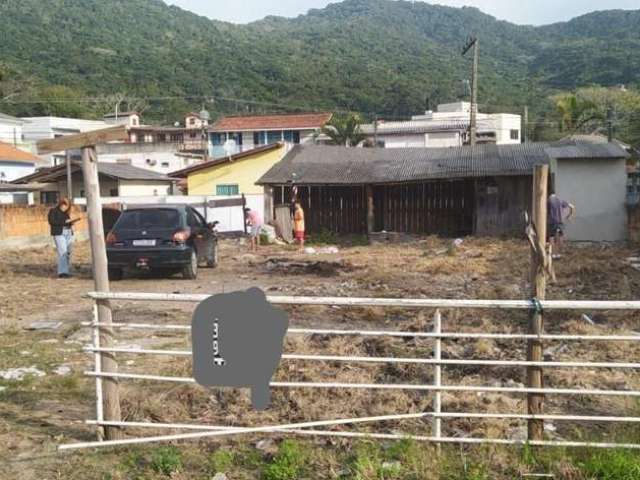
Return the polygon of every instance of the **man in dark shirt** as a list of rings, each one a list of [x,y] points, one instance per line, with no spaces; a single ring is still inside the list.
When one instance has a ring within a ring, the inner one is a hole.
[[[553,192],[548,199],[548,211],[549,227],[548,234],[553,247],[553,252],[559,252],[564,240],[564,221],[569,220],[575,216],[576,209],[574,205],[561,199]],[[568,209],[569,213],[565,218],[565,213]],[[557,253],[553,258],[560,258]]]

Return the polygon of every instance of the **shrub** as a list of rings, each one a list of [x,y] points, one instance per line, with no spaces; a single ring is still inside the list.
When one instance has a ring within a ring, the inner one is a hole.
[[[291,440],[285,440],[280,446],[278,452],[271,463],[267,465],[263,472],[263,476],[264,480],[295,480],[301,477],[307,458],[307,454],[298,442]]]
[[[640,478],[640,456],[637,452],[633,452],[628,450],[607,450],[596,453],[583,462],[579,465],[587,477],[599,480],[635,480]]]
[[[168,446],[166,447],[161,447],[153,452],[151,460],[151,466],[153,470],[164,475],[169,476],[176,472],[179,472],[183,466],[180,452],[175,446]]]

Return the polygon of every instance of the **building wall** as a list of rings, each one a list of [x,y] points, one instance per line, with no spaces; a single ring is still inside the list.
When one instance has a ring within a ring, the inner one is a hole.
[[[171,185],[165,182],[143,181],[119,180],[119,196],[123,197],[136,196],[165,196],[171,194]]]
[[[22,125],[9,122],[4,123],[0,120],[0,142],[7,143],[23,150],[28,150],[25,145],[23,139],[23,129]]]
[[[100,162],[113,163],[127,163],[136,167],[165,174],[185,168],[195,163],[195,159],[186,158],[176,155],[178,152],[178,144],[169,143],[165,144],[124,143],[122,144],[111,144],[103,145],[98,147],[98,154]]]
[[[35,145],[38,140],[45,139],[52,139],[61,136],[69,135],[102,129],[108,127],[106,123],[102,121],[60,117],[22,117],[25,122],[23,127],[24,137],[26,143],[30,144],[32,153],[36,153],[36,149]],[[64,157],[64,152],[58,152],[39,156],[46,166],[54,166],[61,163],[60,158]]]
[[[254,144],[254,131],[248,132],[239,132],[242,139],[242,145],[236,145],[235,150],[231,154],[246,152],[265,145],[266,144]],[[226,151],[223,145],[211,145],[211,135],[210,137],[210,155],[214,158],[221,158],[230,154]],[[311,129],[306,130],[300,130],[300,144],[306,144],[313,143],[316,130]],[[289,149],[294,145],[292,144],[286,143]],[[287,131],[291,129],[279,130],[281,129],[276,129],[276,131]],[[281,136],[280,140],[284,141]],[[230,134],[234,132],[227,132]]]
[[[189,195],[216,195],[217,185],[238,185],[240,194],[263,194],[263,187],[255,185],[256,181],[281,159],[287,147],[281,148],[259,153],[232,163],[226,163],[193,173],[188,176],[188,189]]]
[[[47,218],[50,206],[0,206],[0,249],[7,248],[23,248],[41,245],[53,245]],[[81,222],[77,223],[73,228],[77,239],[86,239],[88,227],[85,214],[77,207],[73,206],[71,214],[72,218],[82,218]]]
[[[577,210],[576,218],[565,225],[565,232],[567,239],[575,241],[619,241],[627,239],[628,234],[627,229],[626,190],[627,177],[626,173],[625,160],[579,160],[559,160],[554,163],[556,192],[559,197],[575,205]]]
[[[0,182],[9,182],[17,179],[31,174],[35,172],[35,164],[31,163],[13,162],[6,162],[0,161]]]
[[[385,147],[388,148],[412,148],[417,147],[417,148],[425,146],[425,134],[417,134],[415,135],[379,135],[378,137],[379,141],[384,141]]]

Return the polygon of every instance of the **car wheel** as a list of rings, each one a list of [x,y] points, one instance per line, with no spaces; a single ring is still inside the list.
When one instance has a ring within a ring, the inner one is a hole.
[[[198,258],[195,250],[192,250],[190,262],[188,265],[183,268],[183,275],[184,279],[192,280],[197,278],[198,268]]]
[[[114,268],[109,268],[108,271],[108,276],[110,281],[118,281],[122,280],[123,276],[123,271],[122,269]]]
[[[218,249],[217,245],[213,245],[212,250],[210,256],[207,260],[207,267],[212,268],[213,268],[217,267],[219,259],[218,254]]]

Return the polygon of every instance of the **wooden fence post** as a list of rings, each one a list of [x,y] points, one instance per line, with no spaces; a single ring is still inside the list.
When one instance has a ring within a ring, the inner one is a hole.
[[[533,191],[532,218],[536,233],[535,239],[537,244],[531,248],[531,297],[538,300],[544,300],[546,295],[546,272],[545,268],[547,225],[547,186],[549,169],[548,165],[535,166],[533,181]],[[538,415],[543,413],[543,405],[544,395],[540,393],[529,393],[527,397],[528,414]],[[544,421],[531,418],[528,422],[528,440],[533,441],[543,440],[544,432]],[[527,367],[527,387],[532,388],[543,388],[543,371],[541,367],[531,367]],[[541,340],[528,340],[527,361],[538,362],[543,361],[543,346]],[[543,312],[537,307],[531,314],[528,334],[539,335],[543,334]]]
[[[100,197],[97,156],[95,146],[82,147],[82,166],[87,203],[87,208],[92,257],[93,276],[96,291],[103,292],[109,292],[108,266],[103,226],[102,209]],[[105,377],[103,381],[103,408],[105,421],[121,421],[121,415],[118,383],[116,379]],[[113,347],[112,312],[110,302],[106,300],[96,300],[98,321],[101,325],[100,330],[99,343],[102,348],[108,349]],[[107,373],[116,373],[118,368],[117,362],[114,354],[101,352],[101,371]],[[116,440],[122,438],[122,433],[118,427],[106,426],[104,432],[107,440]]]

